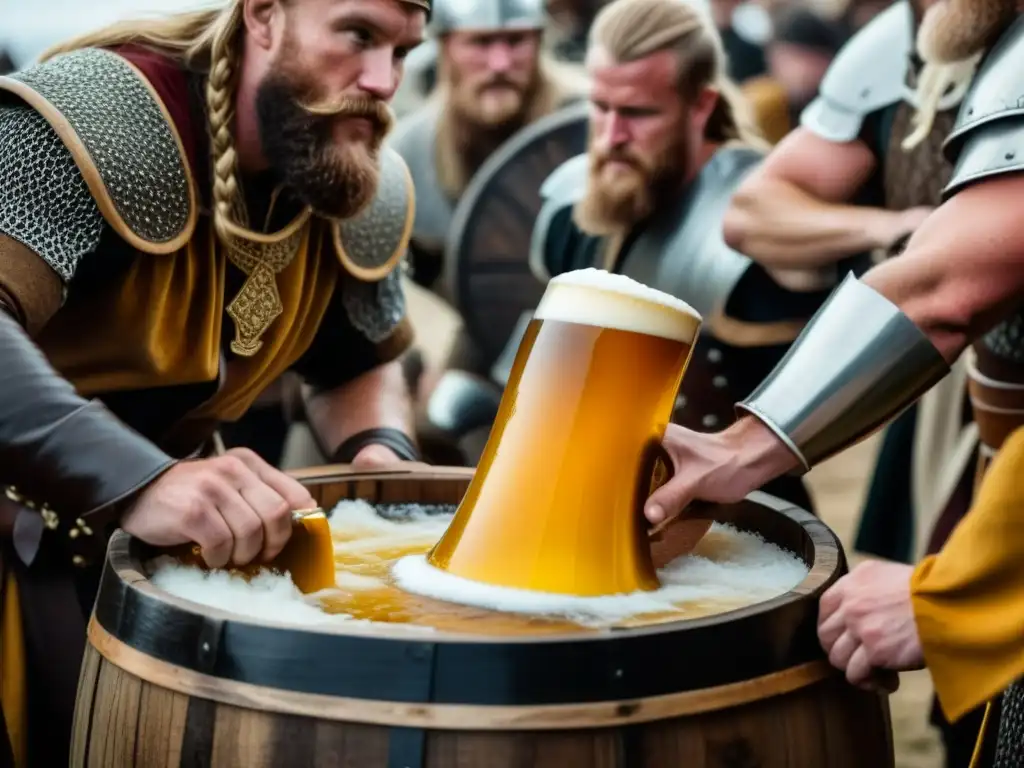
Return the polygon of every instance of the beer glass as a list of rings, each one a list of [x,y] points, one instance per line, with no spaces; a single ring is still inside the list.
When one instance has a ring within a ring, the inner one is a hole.
[[[701,324],[701,316],[682,301],[617,274],[586,268],[551,279],[517,352],[496,419],[474,477],[448,529],[428,556],[429,563],[451,574],[495,585],[573,595],[619,594],[658,588],[641,507],[650,492],[655,459]]]

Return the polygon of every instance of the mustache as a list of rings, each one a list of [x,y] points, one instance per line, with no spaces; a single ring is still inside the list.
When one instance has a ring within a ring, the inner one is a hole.
[[[499,86],[512,88],[518,90],[520,86],[513,79],[501,74],[497,74],[480,81],[475,86],[481,90],[492,87],[499,87]]]
[[[322,99],[314,102],[300,100],[298,104],[305,112],[318,117],[358,117],[370,120],[379,132],[386,133],[392,129],[395,121],[394,113],[385,102],[371,97],[347,95],[328,99]]]
[[[624,148],[615,148],[608,150],[598,150],[592,149],[592,167],[597,171],[609,162],[621,162],[629,165],[641,171],[648,171],[647,164],[639,156]]]

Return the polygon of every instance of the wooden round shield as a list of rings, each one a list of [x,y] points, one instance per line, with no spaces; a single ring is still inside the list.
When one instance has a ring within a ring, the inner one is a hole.
[[[529,251],[533,226],[541,207],[540,186],[561,163],[587,150],[587,102],[575,102],[544,117],[519,131],[490,156],[474,176],[454,211],[445,257],[449,293],[468,333],[478,346],[488,366],[500,355],[523,312],[532,311],[537,305],[546,287],[532,274],[529,264]]]

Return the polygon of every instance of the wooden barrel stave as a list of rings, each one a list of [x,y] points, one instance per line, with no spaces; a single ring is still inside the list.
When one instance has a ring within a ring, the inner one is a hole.
[[[317,697],[259,687],[181,669],[150,658],[113,638],[94,618],[81,678],[71,763],[74,767],[165,766],[267,767],[340,766],[347,768],[627,768],[775,768],[855,768],[894,765],[886,697],[853,689],[821,659],[751,679],[663,696],[576,704],[455,707],[406,701],[381,710],[380,702]],[[468,485],[469,471],[432,471],[428,473],[340,480],[336,474],[300,473],[319,503],[329,510],[342,499],[363,498],[375,503],[455,504]],[[753,527],[770,539],[815,558],[815,568],[839,572],[843,557],[838,547],[823,559],[828,530],[804,527],[806,540],[795,540],[788,524],[767,516]],[[813,625],[795,614],[783,631],[758,636],[773,658],[802,643],[813,644]],[[121,571],[124,581],[145,589],[141,575]],[[662,661],[668,669],[680,664],[666,648]],[[291,711],[288,707],[305,698],[307,706]],[[729,649],[723,649],[721,664],[731,663]]]
[[[892,748],[887,708],[881,696],[851,689],[837,674],[826,674],[815,683],[773,696],[765,690],[757,701],[686,716],[597,729],[498,731],[423,730],[398,726],[380,726],[261,711],[174,692],[123,671],[90,646],[83,670],[83,693],[114,705],[89,709],[89,728],[75,728],[73,765],[94,768],[147,767],[189,765],[225,768],[283,768],[287,766],[322,766],[440,768],[567,768],[575,766],[733,768],[858,768],[891,765]]]

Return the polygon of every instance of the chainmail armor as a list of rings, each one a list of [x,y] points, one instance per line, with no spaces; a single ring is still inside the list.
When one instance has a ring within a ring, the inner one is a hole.
[[[19,104],[0,105],[0,231],[22,243],[49,264],[66,284],[72,279],[82,257],[94,250],[100,241],[104,220],[71,154],[46,120],[35,110]]]
[[[347,275],[343,277],[342,294],[343,303],[347,314],[354,327],[362,333],[372,342],[377,344],[387,339],[406,313],[405,298],[401,283],[401,274],[399,270],[394,270],[382,280],[374,282],[362,281]]]
[[[982,342],[994,355],[1011,362],[1024,364],[1024,312],[1019,312],[1011,318],[997,325],[982,338]]]
[[[92,160],[118,213],[131,232],[146,242],[165,243],[180,235],[187,227],[192,203],[184,158],[163,112],[145,84],[125,59],[113,53],[97,49],[85,49],[62,55],[10,76],[42,96],[67,120]]]
[[[1024,765],[1024,687],[1019,683],[1014,683],[1004,693],[1002,697],[998,733],[993,768],[1019,768]]]
[[[346,255],[358,266],[371,269],[383,266],[400,250],[404,252],[406,245],[405,238],[407,222],[410,213],[409,206],[410,185],[407,167],[399,155],[391,149],[382,149],[378,189],[375,199],[357,216],[339,223],[339,238]]]

